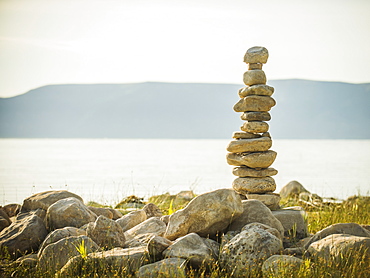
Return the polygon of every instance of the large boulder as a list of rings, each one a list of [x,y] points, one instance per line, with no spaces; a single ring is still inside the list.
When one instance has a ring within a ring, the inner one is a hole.
[[[86,230],[86,235],[88,236],[96,243],[101,247],[105,249],[111,249],[115,247],[124,247],[125,241],[125,237],[124,232],[119,224],[115,221],[101,215],[97,218],[95,222],[89,223]]]
[[[298,198],[299,194],[303,192],[311,193],[306,189],[304,188],[302,184],[297,181],[291,181],[283,187],[282,188],[279,193],[282,199],[285,199],[290,197],[297,198]]]
[[[136,275],[137,278],[167,278],[171,277],[182,278],[187,278],[186,272],[187,260],[180,258],[169,258],[154,263],[145,265],[140,267]]]
[[[300,239],[306,238],[308,235],[308,229],[307,224],[305,219],[306,215],[305,211],[301,210],[287,209],[283,209],[281,210],[277,210],[272,212],[273,215],[280,221],[283,226],[284,230],[284,235],[287,237],[293,238]]]
[[[53,204],[48,208],[46,216],[46,222],[48,230],[51,231],[59,228],[68,227],[75,227],[79,228],[86,224],[96,221],[97,215],[91,211],[78,199],[74,197],[70,197],[58,201]]]
[[[135,226],[129,230],[125,232],[125,236],[129,239],[131,239],[141,234],[149,234],[149,233],[154,235],[163,236],[165,232],[166,228],[166,224],[162,221],[161,221],[159,217],[152,217],[148,219]]]
[[[88,253],[94,252],[99,250],[99,246],[87,236],[72,236],[60,240],[54,243],[52,243],[46,246],[39,255],[39,259],[37,267],[42,272],[46,274],[51,275],[60,270],[68,261],[75,256],[86,257]]]
[[[225,231],[229,224],[237,217],[242,214],[243,210],[240,197],[238,195],[233,189],[220,189],[208,193],[202,194],[193,199],[184,209],[177,211],[170,216],[165,235],[166,238],[173,240],[177,238],[194,232],[203,237],[214,236]]]
[[[46,212],[50,206],[56,202],[63,199],[73,197],[83,202],[82,198],[79,196],[73,193],[63,190],[59,190],[61,191],[49,191],[38,193],[35,194],[25,199],[24,199],[21,211],[26,211],[35,210],[39,208],[44,209]]]
[[[270,278],[274,277],[278,278],[279,277],[299,277],[298,274],[300,268],[304,262],[303,260],[293,256],[283,255],[273,255],[264,262],[262,266],[262,271],[263,277],[270,277]]]
[[[305,245],[306,250],[312,243],[313,243],[330,235],[335,234],[346,234],[361,237],[370,237],[370,232],[357,223],[337,223],[325,228],[322,230],[316,233]]]
[[[243,200],[242,203],[243,211],[241,215],[233,220],[230,225],[228,229],[230,231],[239,231],[246,225],[250,223],[254,223],[255,222],[264,224],[269,226],[278,230],[283,237],[284,233],[284,229],[282,225],[278,219],[274,216],[269,208],[260,201],[252,199],[250,200]]]
[[[141,209],[140,210],[134,211],[127,214],[116,220],[116,221],[121,227],[123,231],[126,231],[132,228],[146,220],[148,218],[146,213],[145,210]]]
[[[182,258],[187,260],[193,267],[208,266],[214,264],[219,254],[214,252],[215,250],[211,244],[213,244],[202,238],[197,234],[195,233],[191,233],[178,239],[166,249],[163,252],[164,257],[173,258]]]
[[[253,226],[248,229],[244,229],[223,246],[220,253],[220,264],[222,268],[226,269],[229,273],[233,273],[234,277],[254,277],[260,274],[262,264],[269,256],[279,253],[282,249],[282,241],[271,233],[257,226]]]
[[[37,215],[31,215],[23,219],[14,222],[9,226],[0,232],[0,249],[2,253],[5,249],[12,257],[17,258],[25,254],[25,253],[37,251],[40,245],[47,235],[47,231],[44,222]]]

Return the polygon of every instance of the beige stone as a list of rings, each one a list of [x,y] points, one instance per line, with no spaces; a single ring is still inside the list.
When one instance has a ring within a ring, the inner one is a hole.
[[[238,93],[241,98],[245,97],[249,95],[256,95],[271,96],[274,92],[274,88],[268,85],[260,84],[258,85],[248,86],[240,89]]]
[[[267,49],[265,47],[259,46],[255,46],[248,49],[244,57],[244,62],[249,64],[254,63],[260,63],[264,64],[267,62],[269,54]]]
[[[239,177],[234,180],[232,185],[234,190],[240,194],[259,193],[273,192],[276,188],[275,180],[271,177],[257,178],[248,177],[242,178]]]
[[[304,192],[311,193],[306,189],[304,188],[302,184],[297,181],[291,181],[283,187],[280,191],[279,193],[281,196],[281,198],[285,199],[291,197],[296,198],[294,197],[298,197],[300,193]]]
[[[271,136],[269,132],[265,132],[264,133],[263,132],[261,136],[263,137],[266,137],[271,138]]]
[[[236,139],[248,139],[257,138],[261,137],[261,135],[252,133],[244,132],[236,131],[238,132],[234,132],[232,137]]]
[[[243,166],[241,167],[236,167],[233,169],[233,173],[235,176],[244,177],[264,177],[276,175],[278,172],[276,169],[272,168],[255,169]]]
[[[275,151],[270,150],[265,152],[243,153],[228,153],[227,156],[227,163],[231,165],[238,166],[246,166],[252,168],[267,168],[273,163],[275,159],[277,154]]]
[[[274,106],[275,106],[276,102],[272,97],[266,96],[251,95],[241,99],[235,104],[233,108],[235,112],[247,112],[251,111],[258,112],[266,112],[270,110]]]
[[[261,84],[266,84],[267,78],[266,80],[266,76],[263,70],[249,70],[245,72],[243,76],[243,81],[245,85],[249,86]]]
[[[267,121],[271,120],[271,116],[269,112],[245,112],[241,115],[241,119],[247,121]]]
[[[246,196],[248,200],[255,199],[253,200],[258,200],[262,202],[264,204],[271,210],[277,210],[281,207],[279,206],[280,198],[279,194],[273,193],[266,193],[264,194],[247,194]]]
[[[263,277],[282,277],[283,272],[284,273],[284,277],[299,277],[299,270],[301,266],[302,266],[304,262],[303,260],[293,256],[283,255],[274,255],[270,257],[263,263],[262,268]]]
[[[272,141],[270,138],[266,137],[260,137],[262,138],[246,139],[242,139],[231,141],[227,147],[227,151],[234,153],[255,152],[260,152],[267,151],[272,145]]]
[[[269,130],[269,126],[266,122],[258,121],[249,121],[247,122],[246,122],[239,128],[243,131],[251,133],[263,133],[268,131]]]
[[[263,65],[264,64],[258,63],[249,63],[248,66],[248,70],[261,70]]]

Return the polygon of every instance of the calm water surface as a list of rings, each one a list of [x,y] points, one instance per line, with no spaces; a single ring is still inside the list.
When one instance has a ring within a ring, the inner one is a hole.
[[[190,140],[136,139],[0,139],[0,205],[16,202],[21,203],[24,198],[40,191],[66,189],[79,195],[86,201],[92,200],[107,204],[116,204],[124,197],[132,194],[146,198],[152,195],[168,192],[175,194],[182,190],[192,190],[198,194],[221,188],[230,188],[233,180],[232,167],[225,162],[226,146],[230,140]],[[326,197],[346,198],[351,195],[357,194],[370,195],[370,140],[274,140],[272,149],[278,152],[278,157],[272,166],[280,172],[275,177],[278,192],[282,186],[292,180],[298,180],[310,191]]]

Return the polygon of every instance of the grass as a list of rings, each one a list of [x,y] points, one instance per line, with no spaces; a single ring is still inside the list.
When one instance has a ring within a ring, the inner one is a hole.
[[[354,252],[350,255],[346,254],[339,258],[331,258],[328,260],[318,259],[314,260],[306,259],[300,267],[293,268],[282,264],[276,269],[264,278],[269,277],[298,277],[302,278],[323,277],[329,277],[333,278],[340,277],[348,278],[357,277],[370,277],[370,269],[369,258],[364,255],[364,252]],[[356,196],[339,203],[325,203],[313,206],[304,203],[300,203],[296,200],[285,200],[282,205],[285,206],[298,205],[303,206],[307,213],[307,220],[309,232],[313,234],[335,223],[356,223],[370,225],[370,196]],[[2,251],[0,267],[0,277],[48,277],[44,274],[39,272],[34,268],[34,264],[20,264],[13,261]],[[184,207],[190,200],[186,198],[182,198],[175,195],[165,194],[150,197],[148,201],[157,205],[166,214],[170,214]],[[200,269],[189,269],[187,275],[190,278],[228,278],[232,276],[220,267],[216,261],[210,270],[202,266]],[[126,273],[124,274],[108,265],[99,265],[99,270],[87,268],[90,271],[82,273],[80,277],[134,277]],[[86,257],[84,250],[84,246],[78,246],[81,257]],[[252,277],[262,277],[261,273],[255,273]],[[89,205],[99,206],[99,204],[90,203]]]

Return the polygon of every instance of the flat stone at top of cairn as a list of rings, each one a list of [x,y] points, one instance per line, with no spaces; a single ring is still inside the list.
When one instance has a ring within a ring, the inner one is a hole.
[[[248,69],[243,76],[243,82],[248,87],[241,88],[238,92],[240,99],[233,107],[235,112],[242,112],[241,118],[244,122],[240,129],[241,131],[234,132],[233,137],[235,140],[231,141],[227,147],[227,160],[228,164],[236,166],[233,170],[233,174],[238,177],[233,181],[233,189],[238,193],[247,197],[265,200],[269,202],[268,206],[275,209],[279,208],[280,195],[272,193],[276,188],[275,180],[270,176],[277,175],[277,170],[268,167],[274,162],[277,153],[271,150],[272,142],[271,137],[268,131],[270,126],[265,122],[270,120],[271,116],[268,111],[276,104],[275,100],[271,97],[274,92],[274,88],[266,84],[267,81],[266,76],[262,68],[267,61],[269,54],[265,47],[256,46],[247,50],[243,61],[248,64]],[[263,198],[266,196],[270,196],[271,193],[274,198]],[[271,204],[272,199],[276,204]],[[257,197],[261,194],[261,198]]]

